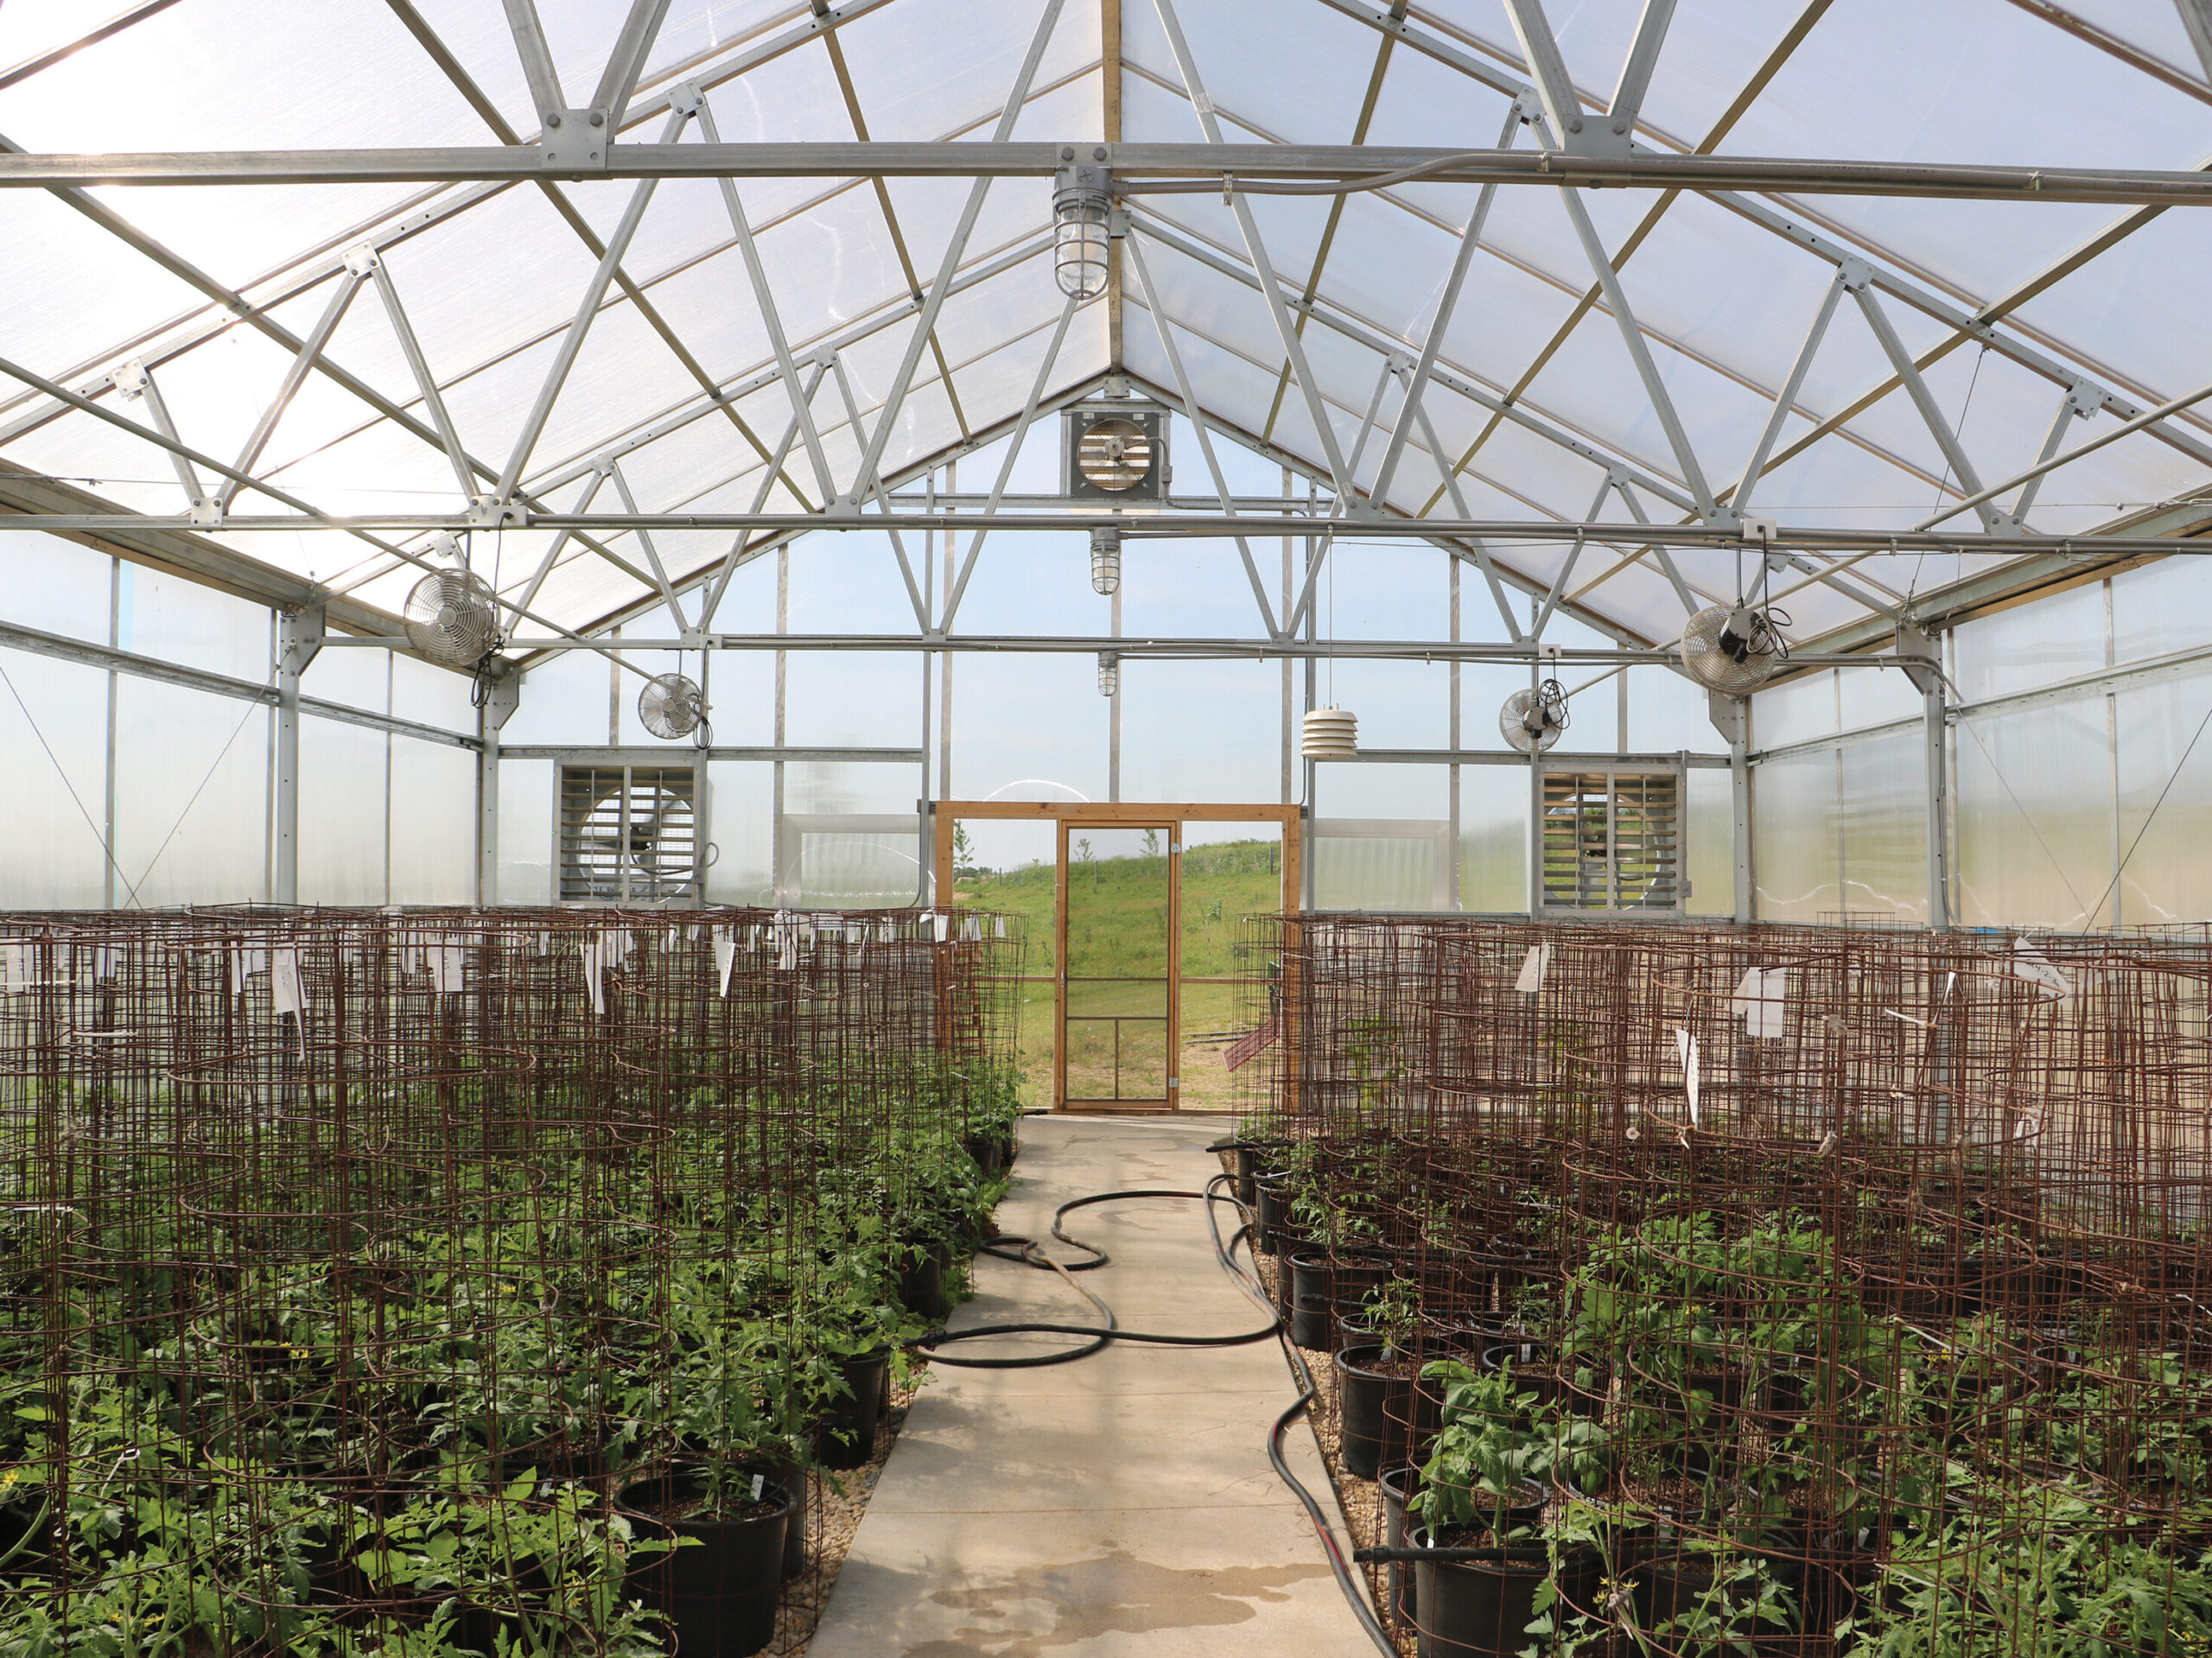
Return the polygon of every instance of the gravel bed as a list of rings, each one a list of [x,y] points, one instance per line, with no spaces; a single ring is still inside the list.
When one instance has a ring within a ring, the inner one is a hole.
[[[1348,1474],[1342,1465],[1337,1412],[1338,1375],[1330,1353],[1301,1348],[1315,1383],[1316,1395],[1309,1413],[1342,1516],[1357,1547],[1379,1547],[1384,1543],[1385,1517],[1378,1483]],[[1387,1566],[1366,1566],[1354,1568],[1365,1572],[1375,1607],[1386,1606]],[[1414,1658],[1417,1640],[1411,1628],[1389,1626],[1403,1658]],[[1255,1257],[1259,1273],[1272,1296],[1277,1287],[1279,1266],[1272,1257]]]
[[[906,1385],[892,1385],[887,1416],[878,1433],[874,1458],[860,1468],[841,1471],[834,1477],[843,1488],[842,1494],[830,1484],[831,1477],[819,1472],[810,1477],[809,1570],[786,1584],[779,1612],[776,1636],[766,1652],[782,1658],[800,1658],[808,1649],[859,1525],[917,1393],[930,1377],[926,1366],[912,1365]]]

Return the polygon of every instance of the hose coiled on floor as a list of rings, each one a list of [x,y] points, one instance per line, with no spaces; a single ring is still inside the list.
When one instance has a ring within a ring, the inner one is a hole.
[[[1398,1648],[1369,1606],[1319,1503],[1292,1471],[1282,1450],[1282,1437],[1319,1394],[1305,1356],[1288,1338],[1287,1323],[1251,1272],[1237,1264],[1234,1251],[1249,1243],[1255,1222],[1234,1192],[1228,1174],[1213,1176],[1204,1190],[1148,1189],[1092,1194],[1071,1200],[1056,1209],[1050,1234],[1052,1241],[1084,1252],[1088,1259],[1065,1264],[1046,1255],[1039,1239],[1001,1234],[986,1242],[979,1253],[1037,1269],[1052,1271],[1096,1310],[1101,1323],[1090,1325],[1028,1321],[980,1324],[956,1331],[938,1327],[908,1344],[931,1363],[981,1369],[1011,1369],[1068,1363],[1093,1356],[1118,1342],[1193,1347],[1230,1347],[1278,1337],[1301,1386],[1299,1398],[1276,1418],[1267,1438],[1269,1463],[1306,1512],[1342,1593],[1379,1654],[1398,1658]],[[1247,1298],[1268,1315],[1268,1324],[1254,1331],[1224,1336],[1182,1336],[1122,1330],[1107,1302],[1077,1281],[1074,1274],[1097,1270],[1111,1262],[1108,1252],[1068,1235],[1063,1223],[1070,1211],[1096,1204],[1144,1199],[1179,1199],[1202,1202],[1217,1262]],[[953,1356],[939,1350],[952,1343],[1020,1334],[1063,1334],[1090,1337],[1086,1344],[1044,1354],[996,1359]],[[1215,1206],[1224,1202],[1238,1210],[1243,1223],[1224,1242]]]

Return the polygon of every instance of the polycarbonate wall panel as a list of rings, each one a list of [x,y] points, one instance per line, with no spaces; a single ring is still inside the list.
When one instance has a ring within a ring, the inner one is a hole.
[[[711,903],[756,905],[773,902],[773,765],[762,763],[716,761],[707,765],[709,800],[709,839],[714,850],[707,877],[707,896]]]
[[[271,680],[273,634],[271,611],[178,576],[125,562],[121,567],[118,600],[118,643],[120,649],[257,683]]]
[[[1693,916],[1726,917],[1733,914],[1733,804],[1732,773],[1708,766],[1687,771],[1686,841],[1684,864],[1689,879],[1685,910]]]
[[[0,789],[0,907],[24,909],[90,907],[104,903],[105,861],[101,841],[105,809],[107,675],[97,670],[0,648],[0,766],[7,781]]]
[[[475,894],[477,758],[472,752],[394,735],[391,740],[390,903],[406,905],[451,905],[473,903]]]
[[[1910,732],[1839,745],[1842,910],[1853,914],[1867,913],[1924,922],[1927,918],[1926,806],[1926,746],[1920,732]]]
[[[2212,857],[2207,857],[2208,838],[2212,838],[2212,670],[2122,689],[2114,698],[2114,726],[2118,738],[2119,851],[2123,862],[2118,900],[2119,920],[2130,926],[2212,920]],[[2201,631],[2205,613],[2196,613]]]
[[[124,880],[144,905],[265,901],[270,894],[270,710],[264,706],[123,674],[118,677],[115,853]]]
[[[1529,770],[1520,766],[1475,765],[1459,769],[1459,907],[1470,912],[1526,912],[1529,895],[1528,851],[1531,792]]]
[[[2120,664],[2212,645],[2212,557],[2174,556],[2111,578],[2113,660]]]
[[[1752,788],[1757,917],[1764,921],[1814,922],[1840,909],[1836,758],[1832,749],[1823,747],[1764,762],[1755,768]]]
[[[1325,764],[1316,767],[1318,780],[1310,844],[1313,907],[1323,910],[1429,911],[1451,907],[1449,771],[1445,766],[1362,764]]]
[[[1755,750],[1771,750],[1833,734],[1838,730],[1834,671],[1821,670],[1794,677],[1755,693],[1751,699],[1751,740]]]
[[[108,643],[113,559],[60,538],[36,531],[0,534],[0,594],[5,594],[4,618],[15,625],[99,644]]]
[[[1957,908],[1960,920],[1969,925],[2024,924],[2075,929],[2108,924],[2114,835],[2113,778],[2105,696],[2091,694],[1978,715],[1955,722],[1953,740],[1956,781]]]
[[[385,734],[353,724],[303,715],[300,741],[298,886],[302,903],[354,905],[387,903],[386,829],[387,743]]]
[[[475,735],[478,721],[472,701],[473,682],[469,676],[438,667],[396,652],[392,656],[391,712],[396,717],[467,735]]]
[[[1960,697],[1970,704],[2096,672],[2107,664],[2104,588],[2101,583],[2092,583],[1962,624],[1952,635],[1953,668]]]
[[[554,902],[552,837],[555,763],[550,760],[501,759],[499,769],[497,899],[502,905],[542,905]]]
[[[517,708],[499,733],[501,743],[511,746],[551,745],[600,745],[612,740],[613,709],[607,658],[592,651],[574,650],[556,653],[523,676]]]

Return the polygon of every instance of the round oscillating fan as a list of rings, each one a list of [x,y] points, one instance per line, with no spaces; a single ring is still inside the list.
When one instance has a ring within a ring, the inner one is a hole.
[[[650,679],[640,692],[638,706],[639,721],[651,734],[667,740],[689,736],[699,727],[707,712],[702,687],[688,677],[679,674],[664,674]]]
[[[1681,638],[1680,654],[1685,670],[1711,689],[1733,696],[1743,696],[1770,679],[1788,655],[1788,643],[1778,630],[1789,619],[1775,610],[1740,603],[1735,607],[1711,606],[1690,616]]]
[[[410,591],[404,609],[404,626],[411,645],[424,656],[448,666],[472,669],[500,646],[496,597],[488,583],[468,569],[453,569],[435,571],[423,576]]]
[[[1501,734],[1510,746],[1522,754],[1541,753],[1553,747],[1570,722],[1567,694],[1556,679],[1547,679],[1536,689],[1516,690],[1503,704],[1498,719]]]

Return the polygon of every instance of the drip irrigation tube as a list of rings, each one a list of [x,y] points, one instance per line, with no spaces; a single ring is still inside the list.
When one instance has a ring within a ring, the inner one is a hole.
[[[1054,1211],[1051,1240],[1084,1252],[1087,1259],[1065,1263],[1046,1255],[1041,1240],[1001,1234],[984,1242],[981,1254],[1054,1274],[1097,1310],[1101,1323],[1090,1325],[1033,1321],[998,1323],[931,1331],[909,1344],[931,1363],[963,1368],[1009,1370],[1067,1363],[1093,1356],[1118,1342],[1191,1347],[1230,1347],[1279,1337],[1300,1382],[1300,1397],[1274,1420],[1267,1439],[1269,1464],[1306,1509],[1342,1593],[1379,1654],[1398,1658],[1398,1648],[1370,1610],[1319,1502],[1291,1470],[1282,1450],[1282,1436],[1317,1398],[1318,1389],[1304,1356],[1288,1339],[1286,1323],[1252,1274],[1236,1262],[1235,1250],[1249,1242],[1254,1220],[1234,1194],[1230,1176],[1215,1175],[1203,1190],[1144,1189],[1091,1194],[1064,1203]],[[1072,1276],[1110,1264],[1105,1250],[1067,1235],[1064,1223],[1070,1211],[1092,1205],[1142,1199],[1179,1199],[1202,1202],[1217,1262],[1245,1296],[1268,1315],[1268,1324],[1253,1331],[1223,1336],[1181,1336],[1121,1329],[1110,1306]],[[1048,1353],[1007,1358],[961,1357],[939,1350],[947,1344],[1021,1334],[1066,1334],[1090,1337],[1086,1344]],[[1224,1243],[1215,1205],[1226,1203],[1240,1211],[1245,1220]],[[1363,1560],[1375,1551],[1360,1551],[1357,1558]]]

